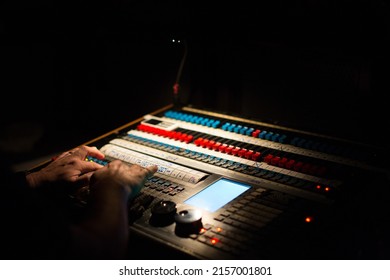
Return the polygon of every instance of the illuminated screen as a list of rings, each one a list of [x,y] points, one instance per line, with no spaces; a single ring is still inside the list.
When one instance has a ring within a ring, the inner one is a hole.
[[[217,210],[241,194],[248,190],[251,186],[225,179],[220,179],[209,186],[195,195],[186,200],[185,203],[193,206],[201,208],[208,211],[213,212]]]

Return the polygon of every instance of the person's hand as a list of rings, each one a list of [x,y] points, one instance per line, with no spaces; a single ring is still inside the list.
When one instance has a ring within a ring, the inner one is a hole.
[[[157,171],[157,166],[150,166],[145,168],[139,165],[133,164],[134,165],[129,165],[119,160],[114,160],[106,165],[105,167],[98,170],[92,175],[90,183],[90,189],[91,193],[94,192],[112,192],[110,191],[122,192],[123,198],[128,199],[134,196],[139,193],[145,182],[145,181]]]
[[[99,151],[96,147],[91,147],[83,145],[61,154],[45,167],[35,172],[31,173],[26,176],[27,183],[31,188],[35,188],[43,186],[50,186],[52,183],[60,186],[67,186],[69,185],[75,188],[80,188],[88,185],[93,172],[104,167],[94,162],[85,161],[86,156],[91,156],[100,159],[104,159],[104,154]]]
[[[152,166],[145,168],[137,164],[130,165],[119,160],[113,160],[103,167],[95,171],[91,177],[89,187],[89,195],[83,219],[79,222],[71,227],[71,231],[73,238],[73,242],[69,249],[71,254],[83,259],[120,259],[126,256],[128,245],[129,230],[128,211],[128,203],[130,199],[138,194],[143,186],[148,177],[152,176],[157,170],[157,166]]]

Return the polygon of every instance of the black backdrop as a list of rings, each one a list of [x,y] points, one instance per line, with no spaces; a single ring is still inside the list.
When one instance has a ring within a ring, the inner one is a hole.
[[[386,96],[390,89],[387,81],[389,57],[389,5],[381,1],[322,1],[318,0],[296,1],[271,1],[264,3],[245,1],[230,3],[215,1],[120,1],[66,1],[6,1],[1,4],[0,30],[1,34],[2,106],[1,119],[2,135],[1,149],[14,161],[20,161],[80,144],[172,102],[172,89],[183,53],[183,45],[171,43],[172,38],[187,40],[188,54],[181,78],[182,102],[203,108],[237,114],[266,121],[338,136],[387,147],[385,134],[388,124]],[[33,146],[12,148],[20,139],[33,141]]]

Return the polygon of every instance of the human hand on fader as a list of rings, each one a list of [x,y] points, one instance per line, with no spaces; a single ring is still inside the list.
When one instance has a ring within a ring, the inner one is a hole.
[[[93,172],[104,167],[97,163],[84,160],[88,155],[100,159],[102,159],[106,156],[95,147],[91,147],[83,145],[68,151],[61,154],[46,166],[39,170],[26,175],[26,179],[27,183],[31,188],[35,188],[45,186],[49,186],[53,184],[64,186],[71,186],[75,188],[80,188],[88,185]]]
[[[105,167],[98,170],[92,175],[90,183],[90,189],[91,193],[96,192],[105,193],[114,191],[118,192],[123,193],[126,199],[133,197],[139,193],[145,182],[145,181],[157,171],[158,167],[154,165],[145,168],[137,164],[129,165],[119,160],[114,160],[106,165]]]
[[[72,236],[73,242],[69,248],[71,255],[84,259],[115,259],[122,258],[126,256],[129,235],[128,222],[128,203],[129,199],[137,195],[140,191],[148,177],[153,175],[157,170],[157,166],[152,166],[145,168],[136,164],[130,165],[120,160],[114,160],[94,172],[90,179],[88,202],[85,209],[86,210],[81,220],[70,228]]]

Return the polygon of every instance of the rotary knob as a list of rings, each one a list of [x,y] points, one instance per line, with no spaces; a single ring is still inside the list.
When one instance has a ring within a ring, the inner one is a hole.
[[[150,220],[150,224],[154,226],[162,227],[163,226],[167,226],[171,224],[175,221],[176,207],[176,203],[172,201],[166,200],[162,200],[155,204],[151,209],[152,216],[151,216]]]
[[[175,218],[176,226],[175,231],[176,235],[180,236],[181,237],[187,237],[192,234],[198,234],[202,227],[203,227],[202,220],[202,213],[200,210],[194,209],[190,209],[186,210],[183,210],[175,214]]]

